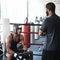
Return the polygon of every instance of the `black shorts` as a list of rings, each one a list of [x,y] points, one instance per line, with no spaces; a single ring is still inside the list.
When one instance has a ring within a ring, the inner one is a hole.
[[[43,50],[42,56],[42,60],[60,60],[60,51],[49,51]]]

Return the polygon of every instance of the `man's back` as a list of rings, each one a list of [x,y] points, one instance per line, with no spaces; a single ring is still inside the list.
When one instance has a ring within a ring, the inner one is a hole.
[[[58,44],[60,41],[59,42],[60,38],[60,18],[56,15],[52,15],[52,16],[47,18],[46,21],[46,26],[47,38],[46,45],[46,49],[51,51],[52,49],[53,51],[57,50],[59,45]]]

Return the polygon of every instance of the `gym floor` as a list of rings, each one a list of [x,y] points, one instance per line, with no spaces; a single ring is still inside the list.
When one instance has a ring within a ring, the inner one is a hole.
[[[44,46],[36,45],[31,45],[29,49],[29,50],[33,51],[33,60],[41,60],[42,56],[40,55],[42,55],[42,51]],[[45,37],[41,38],[37,40],[36,39],[34,43],[38,44],[46,42],[45,41]],[[0,57],[0,60],[7,60],[5,56],[6,55],[4,55]]]

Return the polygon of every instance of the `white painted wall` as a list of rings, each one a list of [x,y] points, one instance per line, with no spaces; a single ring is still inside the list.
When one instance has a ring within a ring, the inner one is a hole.
[[[0,19],[1,17],[1,0],[0,2]]]
[[[5,45],[7,37],[10,33],[10,28],[9,19],[7,18],[3,18],[2,21],[3,21],[2,24],[3,29],[2,30],[2,37],[1,41],[3,44],[3,53],[5,50]]]
[[[2,17],[7,18],[5,17],[9,18],[10,22],[13,23],[24,23],[24,21],[27,15],[27,0],[1,0],[1,4],[2,8],[1,6]],[[36,15],[38,18],[42,17],[46,15],[45,12],[45,4],[49,2],[54,2],[56,5],[56,12],[60,17],[60,11],[59,13],[60,9],[59,6],[60,8],[60,0],[28,0],[28,8],[29,6],[28,10],[29,14],[28,12],[29,22],[34,22],[35,20]]]

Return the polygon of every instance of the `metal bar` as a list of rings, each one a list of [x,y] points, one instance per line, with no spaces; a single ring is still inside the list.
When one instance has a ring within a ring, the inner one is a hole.
[[[23,33],[34,34],[39,34],[39,32],[20,32]]]
[[[29,11],[28,0],[27,1],[27,23],[28,21],[29,17],[28,19],[29,15]]]
[[[42,56],[42,54],[34,54],[32,55],[38,56]]]
[[[43,46],[44,44],[32,43],[23,43],[26,44],[35,45],[39,46]]]
[[[42,26],[42,24],[21,24],[13,23],[9,23],[12,25],[16,25],[14,24],[20,25],[24,25],[35,26]]]
[[[32,45],[36,45],[43,46],[43,44],[31,43],[29,44]]]

